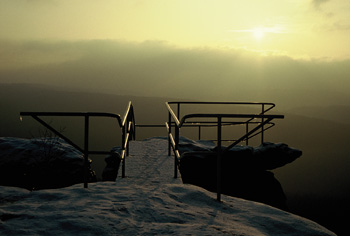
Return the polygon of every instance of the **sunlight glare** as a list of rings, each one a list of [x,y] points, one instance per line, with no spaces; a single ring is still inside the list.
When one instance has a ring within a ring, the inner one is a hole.
[[[263,28],[259,27],[260,28],[254,28],[252,31],[253,37],[257,40],[261,40],[264,36],[265,33]]]

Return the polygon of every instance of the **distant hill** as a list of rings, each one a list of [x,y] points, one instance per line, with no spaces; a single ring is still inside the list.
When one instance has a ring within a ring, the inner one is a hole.
[[[346,124],[350,124],[350,106],[344,106],[334,105],[332,106],[310,106],[296,107],[288,110],[289,113],[315,118],[333,121]]]
[[[20,112],[25,111],[55,111],[68,112],[72,111],[85,112],[109,112],[124,115],[125,110],[129,101],[133,102],[137,123],[154,123],[160,122],[163,124],[167,116],[164,102],[170,99],[162,98],[143,97],[129,96],[121,96],[108,94],[85,92],[79,92],[68,90],[63,90],[62,88],[39,85],[21,84],[0,84],[0,102],[1,115],[0,119],[1,123],[0,132],[0,136],[9,136],[26,137],[31,136],[30,132],[36,132],[38,127],[32,118],[23,117],[24,121],[20,122]],[[92,125],[100,126],[104,123],[109,121],[101,120],[97,119]],[[71,121],[76,129],[80,121]],[[70,132],[69,127],[65,127],[67,132]],[[81,136],[74,133],[73,131],[72,135]],[[106,131],[111,129],[109,126]],[[65,126],[70,124],[62,124]]]
[[[285,119],[276,121],[277,126],[266,133],[266,141],[283,142],[291,146],[303,150],[303,155],[297,161],[274,171],[287,194],[291,211],[313,218],[318,222],[333,230],[338,227],[350,204],[345,199],[350,199],[350,163],[348,147],[350,130],[349,117],[349,107],[343,106],[331,106],[326,109],[321,107],[305,107],[289,109],[285,107],[283,109],[277,108],[277,113],[285,114]],[[0,84],[0,136],[29,137],[40,134],[42,127],[30,117],[24,117],[21,123],[18,115],[22,111],[85,111],[108,112],[124,114],[128,101],[132,100],[135,110],[136,122],[140,124],[163,124],[167,119],[167,113],[164,102],[177,99],[150,97],[122,96],[107,94],[67,90],[61,88],[24,84]],[[91,121],[91,148],[107,150],[114,146],[120,145],[120,130],[116,123],[110,119],[96,118]],[[76,118],[71,120],[63,119],[47,119],[56,127],[64,129],[64,134],[72,138],[72,140],[82,145],[83,123]],[[166,128],[138,128],[136,135],[139,140],[154,136],[166,136]],[[96,168],[101,168],[104,164],[103,157],[95,161]],[[200,112],[197,109],[190,112]],[[287,109],[289,112],[279,112]]]

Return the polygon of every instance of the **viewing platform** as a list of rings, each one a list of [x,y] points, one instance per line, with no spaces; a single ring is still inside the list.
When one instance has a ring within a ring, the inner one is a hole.
[[[127,170],[125,178],[121,178],[120,173],[117,179],[117,182],[135,185],[143,185],[158,186],[162,184],[178,184],[182,183],[181,178],[174,178],[173,172],[174,166],[174,156],[168,156],[168,139],[165,137],[157,137],[148,140],[140,141],[132,141],[129,143],[130,147],[129,155],[126,159]]]

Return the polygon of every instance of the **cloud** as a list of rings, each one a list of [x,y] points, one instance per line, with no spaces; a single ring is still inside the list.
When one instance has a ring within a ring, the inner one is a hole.
[[[328,31],[350,31],[350,24],[345,23],[341,22],[334,22],[336,23],[324,25],[323,28],[324,29]]]
[[[241,49],[225,49],[197,48],[187,49],[174,47],[163,42],[151,41],[140,43],[135,43],[116,41],[99,40],[95,41],[59,42],[29,42],[25,44],[8,44],[6,56],[10,59],[10,55],[17,54],[17,57],[12,57],[12,62],[21,61],[22,67],[10,68],[1,67],[0,72],[0,82],[15,83],[28,83],[47,84],[67,88],[117,94],[156,96],[210,100],[253,100],[278,101],[286,103],[350,103],[349,95],[347,90],[350,86],[350,60],[338,61],[304,60],[293,59],[287,56],[271,54],[262,55],[258,53]],[[31,64],[33,60],[37,61],[35,65]]]
[[[228,32],[239,33],[244,33],[246,32],[250,33],[254,33],[256,30],[260,30],[265,33],[272,33],[279,34],[286,33],[285,29],[283,27],[279,26],[276,26],[272,27],[259,27],[247,29],[232,30],[228,30]]]
[[[62,62],[74,60],[80,57],[83,51],[83,48],[76,48],[76,44],[67,42],[33,41],[26,41],[22,42],[5,40],[0,40],[0,45],[3,45],[0,49],[0,69],[17,69],[38,66],[45,64],[62,63]]]
[[[312,0],[312,4],[315,9],[319,9],[321,5],[322,5],[330,1],[331,0]]]
[[[26,3],[38,6],[41,5],[57,5],[57,1],[55,0],[26,0]]]

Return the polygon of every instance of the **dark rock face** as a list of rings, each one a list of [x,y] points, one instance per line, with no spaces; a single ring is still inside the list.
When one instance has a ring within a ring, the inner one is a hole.
[[[256,161],[257,168],[262,169],[270,170],[278,168],[292,162],[298,158],[302,155],[302,151],[290,147],[286,144],[282,143],[269,143],[267,142],[253,149],[253,159],[255,163]]]
[[[296,159],[301,155],[301,151],[291,148],[284,144],[277,144],[267,143],[256,148],[241,146],[232,149],[222,154],[221,185],[221,192],[224,194],[264,203],[287,211],[286,197],[280,184],[272,172],[267,171],[284,165]],[[182,152],[179,168],[183,182],[202,187],[213,192],[217,192],[217,153],[215,148],[204,148],[201,152],[198,144],[194,143],[186,143],[185,148],[187,152]],[[195,145],[194,151],[189,151],[190,145]],[[180,149],[184,146],[180,145]]]
[[[0,138],[0,185],[12,186],[25,188],[31,190],[58,188],[65,187],[84,182],[84,159],[82,154],[62,139],[56,138],[23,139],[17,138]],[[88,178],[88,182],[95,182],[97,177],[89,165]],[[90,159],[89,164],[92,164]]]
[[[112,149],[111,154],[109,155],[105,158],[106,166],[103,171],[102,176],[102,180],[105,181],[115,181],[118,175],[118,171],[120,166],[121,160],[121,155],[120,157],[121,149],[120,147],[114,147],[116,148]]]

